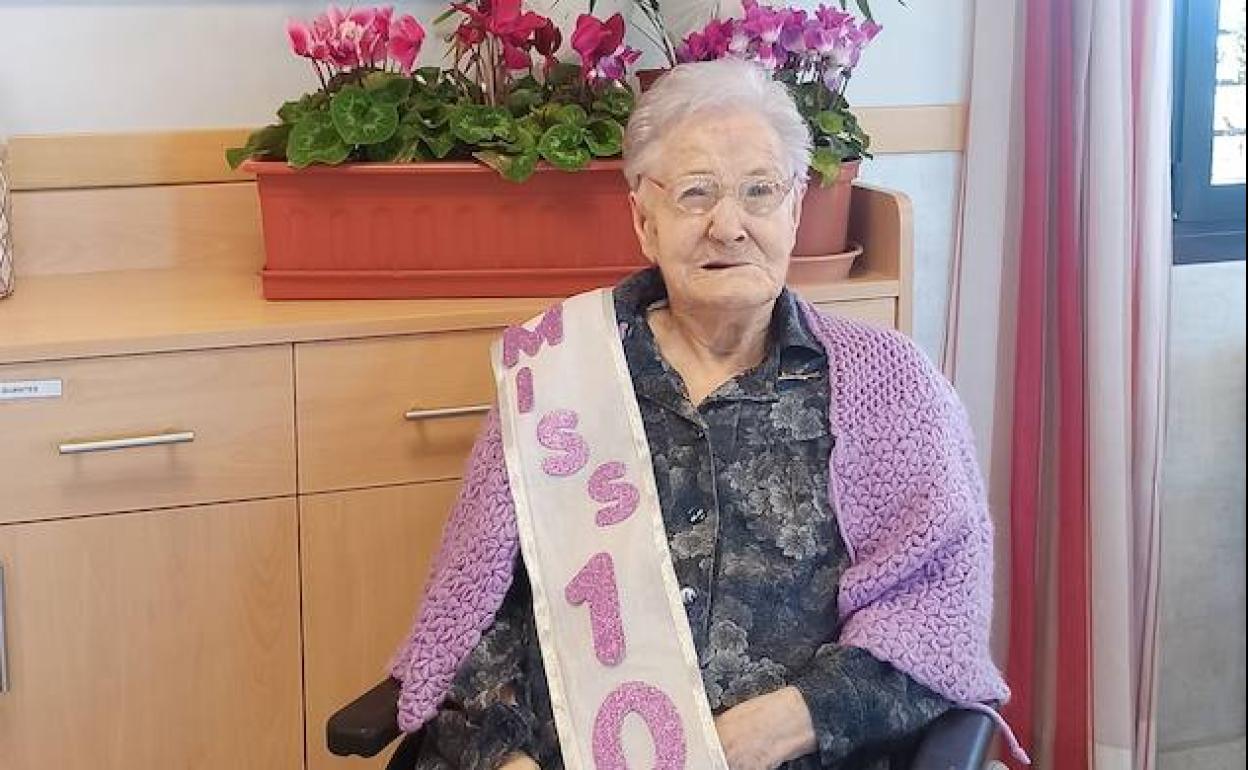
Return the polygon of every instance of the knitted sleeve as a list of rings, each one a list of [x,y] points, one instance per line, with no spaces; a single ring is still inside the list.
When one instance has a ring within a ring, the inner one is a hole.
[[[499,415],[496,408],[490,412],[470,455],[460,494],[443,532],[442,540],[416,621],[390,666],[390,674],[403,683],[399,704],[399,725],[404,731],[413,732],[435,715],[462,661],[476,648],[485,630],[490,627],[512,581],[518,546],[514,507],[510,496],[504,458]]]
[[[993,556],[992,526],[966,414],[951,385],[908,337],[840,319],[817,316],[822,338],[829,350],[836,394],[832,417],[838,441],[831,459],[832,494],[844,536],[854,558],[839,587],[839,611],[845,622],[839,642],[866,650],[958,704],[1006,700],[1009,691],[990,657]]]

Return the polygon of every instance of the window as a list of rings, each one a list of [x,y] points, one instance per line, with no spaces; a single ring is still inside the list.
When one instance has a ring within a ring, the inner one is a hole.
[[[1245,0],[1179,0],[1176,5],[1175,48],[1175,90],[1173,124],[1173,196],[1175,212],[1175,261],[1179,263],[1244,259],[1245,203]]]

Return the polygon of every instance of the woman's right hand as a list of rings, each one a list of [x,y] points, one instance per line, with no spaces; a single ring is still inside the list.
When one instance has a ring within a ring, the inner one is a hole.
[[[517,752],[506,757],[498,770],[541,770],[540,766],[532,759],[525,754]]]

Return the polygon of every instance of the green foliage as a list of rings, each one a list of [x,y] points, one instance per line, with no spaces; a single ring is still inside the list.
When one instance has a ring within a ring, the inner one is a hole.
[[[425,66],[408,75],[379,70],[356,73],[356,77],[331,80],[324,89],[283,104],[277,114],[279,122],[255,131],[244,146],[226,150],[227,160],[233,168],[249,158],[284,160],[296,168],[352,162],[420,162],[475,159],[496,170],[503,178],[520,183],[530,177],[541,160],[567,172],[584,168],[594,158],[618,157],[622,149],[623,128],[634,105],[633,91],[615,82],[594,86],[583,81],[577,65],[557,64],[540,80],[530,74],[516,78],[495,105],[487,104],[479,86],[458,71]]]

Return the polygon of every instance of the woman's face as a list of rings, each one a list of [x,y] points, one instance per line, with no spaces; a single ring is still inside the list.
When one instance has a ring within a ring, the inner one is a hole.
[[[674,306],[727,311],[750,309],[773,302],[783,288],[800,213],[801,187],[792,187],[780,141],[765,120],[749,110],[694,116],[676,125],[661,141],[651,175],[644,177],[631,197],[635,227],[645,256],[659,267]],[[737,192],[753,200],[743,203]],[[771,211],[760,211],[775,202]]]

